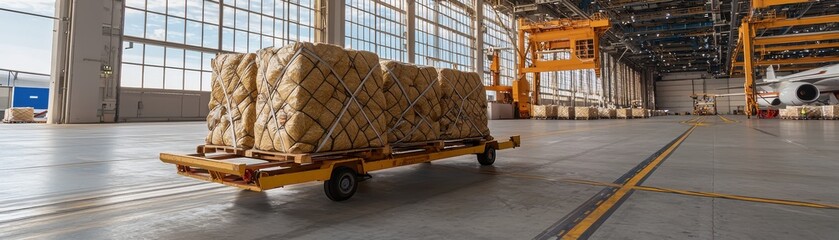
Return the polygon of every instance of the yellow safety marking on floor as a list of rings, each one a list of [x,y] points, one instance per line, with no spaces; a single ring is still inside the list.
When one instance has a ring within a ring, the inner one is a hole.
[[[753,197],[740,195],[716,193],[712,192],[705,192],[684,190],[647,186],[633,186],[633,189],[637,190],[657,192],[668,193],[672,193],[685,195],[716,198],[721,198],[735,200],[754,202],[775,204],[826,209],[839,209],[839,205],[835,204],[816,203],[792,200],[776,199],[771,198]],[[622,185],[618,184],[585,180],[571,179],[561,179],[556,181],[590,185],[614,187],[622,187]]]
[[[729,119],[721,115],[716,115],[726,123],[736,123],[740,121],[738,121]]]
[[[694,196],[735,200],[754,202],[775,204],[826,209],[839,209],[839,204],[816,203],[793,200],[778,199],[729,194],[683,190],[649,186],[632,186],[632,189],[637,190],[687,195]],[[604,182],[576,179],[558,179],[547,177],[534,175],[511,173],[505,173],[492,170],[483,170],[479,173],[519,178],[540,180],[552,182],[561,182],[579,184],[620,188],[625,184],[620,184]]]
[[[679,122],[682,124],[691,125],[695,125],[699,123],[699,121],[704,119],[704,116],[696,116],[698,117],[694,117],[691,119]]]
[[[623,198],[646,177],[651,174],[654,169],[665,159],[696,129],[697,125],[695,123],[687,132],[678,139],[668,148],[631,178],[601,204],[590,214],[580,221],[561,238],[566,239],[577,239],[581,236],[598,221],[614,206]],[[697,123],[701,123],[702,118],[699,119]]]

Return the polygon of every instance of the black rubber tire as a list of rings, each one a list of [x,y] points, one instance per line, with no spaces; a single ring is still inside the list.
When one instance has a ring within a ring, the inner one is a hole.
[[[484,153],[479,154],[477,155],[478,161],[480,164],[486,166],[493,165],[495,161],[496,157],[496,149],[490,146],[486,146]]]
[[[324,192],[329,199],[335,201],[343,201],[352,197],[356,192],[358,185],[358,180],[357,173],[349,167],[338,167],[333,170],[330,180],[324,181]]]

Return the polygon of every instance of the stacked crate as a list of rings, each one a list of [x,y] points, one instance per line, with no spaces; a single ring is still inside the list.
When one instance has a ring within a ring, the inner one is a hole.
[[[575,115],[574,111],[576,110],[572,107],[562,106],[557,106],[557,119],[573,119]]]
[[[822,111],[824,107],[820,106],[789,106],[784,109],[779,110],[779,114],[781,119],[801,120],[809,120],[822,119],[823,117]]]
[[[779,109],[779,118],[782,119],[793,119],[794,114],[793,113],[795,112],[795,108],[794,106],[790,106],[782,109]]]
[[[575,108],[574,109],[574,119],[581,120],[589,120],[598,119],[598,113],[596,108],[588,107],[577,107]]]
[[[4,115],[3,122],[8,123],[30,123],[34,122],[34,109],[30,107],[18,107],[14,108],[9,108],[5,110]]]
[[[599,117],[605,119],[612,119],[616,118],[616,113],[617,113],[615,109],[605,108],[598,108]]]
[[[803,108],[805,113],[801,116],[800,117],[801,120],[808,120],[821,119],[822,117],[822,107],[820,106],[801,106],[801,108]]]
[[[548,105],[533,105],[532,108],[532,117],[535,119],[547,119],[547,113]]]
[[[822,114],[822,118],[826,120],[835,120],[839,119],[839,105],[830,105],[826,106],[822,106],[822,111],[821,109]]]
[[[632,109],[624,108],[620,109],[616,109],[616,117],[620,119],[628,119],[633,117],[633,113]]]
[[[648,117],[647,114],[646,109],[640,108],[633,108],[631,109],[632,113],[632,118],[644,118]]]
[[[547,105],[546,114],[547,118],[550,119],[556,119],[558,116],[558,106],[556,105]]]

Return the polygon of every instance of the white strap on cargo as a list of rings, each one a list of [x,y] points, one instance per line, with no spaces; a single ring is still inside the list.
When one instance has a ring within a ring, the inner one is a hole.
[[[228,119],[229,123],[229,128],[233,143],[233,147],[239,147],[237,143],[237,139],[236,132],[235,123],[232,116],[232,108],[230,104],[232,99],[228,92],[228,85],[225,84],[223,80],[221,80],[222,76],[221,71],[218,72],[220,73],[216,75],[215,81],[219,83],[222,87],[222,91],[225,97],[224,107],[227,111],[226,115]],[[225,62],[221,64],[220,68],[227,62],[228,58],[224,58]]]
[[[319,152],[320,150],[332,134],[338,124],[351,103],[355,103],[359,108],[359,110],[371,128],[377,136],[382,145],[386,145],[386,142],[382,138],[381,134],[375,127],[365,111],[363,106],[359,103],[356,97],[358,93],[363,87],[365,83],[369,80],[376,67],[372,67],[365,76],[355,91],[351,91],[344,80],[332,66],[328,64],[326,64],[330,71],[338,80],[346,92],[351,94],[344,104],[343,108],[336,119],[331,125],[328,131],[316,148],[314,152]],[[309,49],[301,48],[295,55],[299,53],[306,53],[320,62],[326,62]]]
[[[456,116],[455,120],[460,120],[463,113],[463,107],[467,101],[468,97],[477,92],[476,91],[476,90],[483,89],[483,86],[479,85],[478,86],[470,91],[466,96],[462,96],[457,90],[458,89],[453,89],[455,94],[460,98],[461,102],[459,106],[458,112]],[[470,126],[483,136],[486,136],[486,134],[478,128],[476,124],[470,119],[466,119]],[[451,81],[446,80],[450,83]]]
[[[282,76],[284,76],[288,68],[286,65],[281,68],[283,69],[277,77],[274,82],[277,83],[276,85],[271,87],[266,96],[272,96],[276,93],[279,86]],[[276,113],[273,109],[273,105],[272,105],[271,101],[266,100],[266,104],[271,108],[270,113],[273,120],[278,129],[284,129],[284,125],[280,124]],[[282,137],[279,138],[281,150],[286,151],[286,145]],[[291,62],[299,56],[300,52],[301,51],[297,51],[292,57],[289,62]],[[263,76],[268,76],[268,71],[267,73],[268,68],[261,69],[263,72]],[[271,86],[266,77],[263,77],[263,82],[264,80],[266,86]],[[277,53],[272,51],[271,57],[273,58]]]
[[[419,94],[417,98],[412,101],[409,96],[407,92],[399,80],[393,72],[388,69],[382,69],[387,71],[401,91],[409,104],[401,113],[397,121],[394,126],[387,130],[388,133],[393,131],[404,122],[404,117],[419,101],[431,88],[432,90],[433,85],[437,83],[438,79],[436,78]],[[396,143],[400,143],[410,136],[419,128],[419,124],[414,125],[410,131],[402,137],[404,138],[399,139]],[[416,114],[422,117],[420,118],[429,125],[427,118],[421,114]]]

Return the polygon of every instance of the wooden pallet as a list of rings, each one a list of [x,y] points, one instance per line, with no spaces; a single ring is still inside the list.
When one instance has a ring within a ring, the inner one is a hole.
[[[200,145],[196,147],[196,152],[200,154],[212,153],[223,152],[230,153],[238,155],[244,155],[246,151],[245,149],[228,146],[216,145]]]
[[[228,146],[208,145],[199,145],[197,148],[197,153],[202,154],[208,153],[225,152],[240,156],[259,159],[272,162],[303,164],[313,163],[320,160],[325,160],[339,158],[356,157],[371,160],[385,159],[395,152],[415,151],[438,152],[450,147],[459,146],[470,146],[479,144],[483,142],[492,140],[491,137],[476,137],[452,140],[438,140],[419,142],[390,144],[389,146],[336,151],[312,153],[287,153],[248,149],[236,148]]]
[[[594,117],[576,117],[575,120],[596,120],[600,118]]]
[[[356,149],[350,150],[336,151],[313,153],[288,153],[265,151],[252,149],[250,150],[246,150],[244,156],[247,157],[260,159],[268,161],[273,161],[292,162],[302,164],[312,163],[320,159],[327,159],[337,157],[357,157],[369,159],[380,159],[392,153],[390,146],[380,147]]]
[[[431,141],[416,142],[406,143],[397,143],[391,144],[392,151],[397,152],[401,151],[422,150],[429,151],[438,152],[442,150],[446,147],[446,142],[443,140],[433,140]]]
[[[16,121],[4,120],[1,122],[10,124],[27,123],[37,123],[37,121]]]

